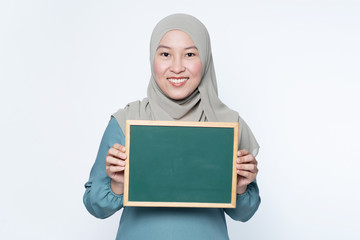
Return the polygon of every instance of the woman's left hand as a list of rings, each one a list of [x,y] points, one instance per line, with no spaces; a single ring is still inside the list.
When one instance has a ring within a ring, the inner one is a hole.
[[[243,150],[239,150],[237,156],[237,175],[238,173],[237,180],[237,192],[238,194],[242,194],[246,191],[247,187],[247,185],[255,180],[258,172],[257,163],[256,159],[255,158],[248,150],[244,149]]]

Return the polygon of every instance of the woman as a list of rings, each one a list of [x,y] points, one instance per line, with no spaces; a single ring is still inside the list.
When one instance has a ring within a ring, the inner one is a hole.
[[[228,236],[224,212],[234,220],[245,221],[251,218],[256,211],[260,203],[259,191],[256,182],[256,177],[258,171],[256,157],[259,147],[250,129],[237,113],[222,103],[218,97],[216,78],[213,63],[209,35],[204,25],[194,17],[184,14],[174,14],[163,19],[156,26],[151,37],[150,50],[151,76],[148,88],[147,98],[129,104],[124,108],[113,114],[101,142],[97,158],[91,172],[89,181],[85,185],[84,203],[89,212],[97,218],[107,218],[122,208],[123,199],[122,195],[123,191],[125,161],[126,157],[124,143],[125,121],[129,119],[156,120],[205,121],[239,122],[239,147],[237,163],[238,182],[237,187],[237,200],[235,209],[185,208],[166,208],[124,207],[116,239],[228,239]],[[149,164],[149,170],[154,167]]]

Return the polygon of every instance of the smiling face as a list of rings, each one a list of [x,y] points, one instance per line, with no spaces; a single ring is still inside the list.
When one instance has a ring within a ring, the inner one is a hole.
[[[190,36],[184,32],[179,30],[173,30],[166,33],[161,40],[156,51],[154,59],[154,73],[156,82],[162,91],[170,98],[176,100],[180,100],[185,98],[191,94],[197,88],[201,81],[202,65],[198,51]]]

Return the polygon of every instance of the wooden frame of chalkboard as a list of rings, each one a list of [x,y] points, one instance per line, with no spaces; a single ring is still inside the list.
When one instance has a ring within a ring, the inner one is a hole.
[[[124,176],[124,185],[123,206],[155,207],[193,207],[216,208],[236,208],[236,188],[237,182],[236,163],[238,147],[238,122],[196,122],[174,121],[160,121],[126,120],[126,137],[125,141],[127,158]]]

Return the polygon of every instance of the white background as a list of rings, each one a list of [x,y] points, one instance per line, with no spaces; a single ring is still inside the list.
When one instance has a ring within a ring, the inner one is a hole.
[[[120,212],[105,220],[98,220],[89,214],[82,203],[83,185],[87,180],[103,133],[111,114],[131,101],[144,98],[150,74],[149,43],[151,32],[158,21],[169,14],[180,12],[194,15],[206,25],[210,33],[220,97],[228,106],[238,111],[252,129],[260,144],[258,183],[261,191],[262,203],[254,217],[247,224],[228,219],[229,236],[234,239],[360,239],[359,224],[360,209],[359,176],[360,96],[360,1],[307,0],[207,1],[178,0],[126,1],[49,1],[20,1],[0,0],[0,125],[1,151],[0,184],[0,239],[115,239]]]

